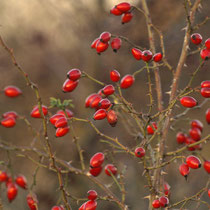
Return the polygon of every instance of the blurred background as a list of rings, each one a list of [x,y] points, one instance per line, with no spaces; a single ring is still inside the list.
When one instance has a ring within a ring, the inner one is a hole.
[[[0,0],[0,34],[9,47],[13,48],[17,61],[28,74],[34,83],[38,85],[44,105],[49,105],[49,98],[72,99],[75,106],[72,110],[77,117],[91,119],[94,112],[84,108],[85,98],[90,94],[99,90],[100,86],[85,78],[80,80],[77,89],[71,93],[63,93],[61,88],[66,78],[66,73],[73,68],[78,68],[106,83],[110,83],[109,74],[110,70],[117,69],[122,76],[128,73],[133,73],[144,65],[142,61],[136,61],[131,54],[131,46],[124,41],[121,48],[116,54],[110,49],[100,55],[90,48],[91,42],[104,31],[109,31],[110,33],[127,37],[133,42],[147,49],[149,48],[145,19],[143,15],[134,11],[132,22],[122,25],[120,17],[114,16],[109,13],[110,9],[122,1],[104,0],[58,0],[38,0],[34,1],[20,0]],[[107,153],[105,163],[114,162],[120,171],[127,167],[125,178],[127,191],[126,202],[132,210],[146,209],[149,201],[143,198],[148,195],[147,182],[142,175],[142,165],[129,156],[123,154],[113,155],[109,146],[100,142],[100,138],[90,127],[82,123],[74,123],[75,131],[79,137],[79,141],[84,153],[87,169],[92,155],[99,151]],[[170,64],[175,68],[180,55],[184,34],[184,29],[186,22],[185,13],[182,0],[171,1],[165,0],[158,1],[148,0],[149,7],[154,24],[163,31],[167,57]],[[0,93],[0,113],[13,110],[28,119],[36,129],[40,131],[41,120],[30,118],[30,113],[36,102],[35,96],[31,89],[25,84],[24,78],[20,75],[12,64],[7,52],[0,48],[0,90],[9,85],[15,85],[23,91],[23,95],[15,99],[11,99]],[[177,172],[180,160],[167,166],[165,178],[171,187],[171,195],[170,202],[173,203],[195,193],[204,186],[208,178],[207,174],[202,168],[191,172],[188,182]],[[39,206],[41,210],[49,209],[61,200],[56,174],[41,167],[37,175],[37,184],[34,189],[39,201]],[[53,126],[49,125],[49,138],[56,156],[67,161],[72,161],[72,165],[79,167],[79,159],[75,144],[73,143],[71,133],[59,139],[54,138],[55,131]],[[146,95],[148,90],[145,71],[137,76],[135,84],[127,90],[123,90],[123,95],[133,104],[137,111],[147,112],[149,99]],[[33,136],[23,121],[19,120],[14,128],[7,129],[0,126],[0,139],[19,146],[28,145],[33,141]],[[10,173],[25,175],[30,186],[32,182],[36,165],[26,158],[18,157],[10,151],[9,156],[11,160],[12,172],[0,165],[0,170],[6,170]],[[118,137],[121,142],[131,148],[136,145],[136,141],[129,134],[120,120],[114,129],[106,121],[94,122],[100,130],[111,136]],[[77,197],[84,198],[88,189],[96,189],[100,195],[104,195],[100,189],[84,177],[69,174],[67,178],[69,185],[68,191]],[[203,136],[207,135],[210,129],[205,120],[205,111],[210,105],[209,101],[201,110],[191,110],[189,115],[175,125],[176,129],[188,132],[190,119],[199,119],[204,125]],[[10,204],[7,200],[5,188],[2,184],[0,193],[4,209],[27,209],[26,199],[27,191],[19,189],[17,198]],[[183,88],[187,84],[189,76],[199,65],[199,54],[188,57],[180,82],[179,88]],[[172,79],[172,73],[163,66],[160,71],[164,96],[165,107],[169,98],[166,93],[170,87]],[[207,61],[193,83],[194,87],[199,86],[202,81],[210,78],[210,61]],[[201,23],[210,12],[209,0],[203,0],[201,9],[197,14],[196,23]],[[172,150],[178,147],[175,136],[177,132],[171,131],[168,137],[168,149]],[[210,21],[197,31],[202,34],[204,42],[210,36]],[[117,205],[104,201],[98,201],[98,209],[104,210],[111,209],[118,209]],[[210,160],[210,144],[205,144],[201,152],[203,157]],[[99,177],[106,185],[111,184],[111,178],[105,176],[103,172]],[[8,161],[8,153],[1,149],[0,157],[2,161]],[[141,7],[140,0],[129,1],[133,5]],[[203,100],[198,92],[194,95],[200,104]],[[119,196],[118,188],[114,184],[111,189]],[[160,51],[159,39],[156,35],[156,49]],[[73,209],[77,209],[80,205],[71,200]],[[185,110],[181,107],[177,107],[177,114]],[[209,202],[207,192],[202,198]],[[189,45],[190,49],[195,50],[197,46]],[[193,209],[193,202],[186,207]],[[57,109],[53,109],[50,113],[55,113]],[[42,146],[38,139],[37,146]],[[206,209],[204,205],[199,209]]]

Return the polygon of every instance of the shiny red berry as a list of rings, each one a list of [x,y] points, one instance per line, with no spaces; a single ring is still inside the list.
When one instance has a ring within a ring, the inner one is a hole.
[[[9,111],[2,114],[2,116],[3,118],[12,117],[16,119],[18,116],[18,114],[14,111]]]
[[[118,82],[120,79],[120,73],[116,70],[112,70],[110,73],[110,79],[114,82]]]
[[[67,109],[66,108],[64,112],[64,110],[59,110],[58,109],[57,114],[64,115],[62,116],[66,117],[66,113],[69,118],[70,118],[74,116],[74,114],[71,110]]]
[[[157,198],[156,200],[153,200],[152,204],[153,208],[160,208],[160,202]]]
[[[191,123],[191,128],[196,128],[200,129],[201,133],[203,129],[203,125],[201,121],[197,120],[192,120]]]
[[[205,160],[203,164],[203,166],[207,173],[210,173],[210,161]]]
[[[100,174],[102,170],[102,166],[97,166],[99,167],[93,167],[95,168],[91,167],[90,166],[89,171],[91,175],[95,177],[99,175]]]
[[[38,201],[35,195],[28,194],[27,197],[27,203],[30,209],[31,210],[38,210],[38,205],[37,207]]]
[[[6,172],[4,171],[0,171],[0,182],[6,182],[8,180],[8,176]]]
[[[191,108],[197,105],[197,103],[196,99],[192,98],[194,97],[187,96],[182,97],[180,100],[180,104],[181,102],[182,106],[189,108]]]
[[[109,110],[107,113],[107,120],[109,124],[113,127],[115,127],[117,123],[118,120],[116,112],[113,110]]]
[[[27,181],[25,177],[26,176],[20,175],[16,177],[15,181],[17,185],[24,189],[27,189]]]
[[[85,101],[85,106],[86,108],[90,106],[90,103],[95,96],[99,96],[98,95],[97,93],[93,93],[88,96],[87,97]]]
[[[116,7],[117,9],[124,13],[129,11],[131,9],[131,5],[127,2],[123,2],[116,5]]]
[[[67,73],[67,77],[71,80],[75,81],[79,79],[81,76],[81,71],[78,69],[72,69]]]
[[[99,104],[100,100],[101,102],[102,97],[98,94],[90,100],[90,105],[88,105],[92,108],[98,108]]]
[[[85,210],[85,206],[86,202],[84,203],[80,206],[78,210]]]
[[[22,94],[22,92],[18,87],[14,86],[8,86],[4,88],[4,92],[6,96],[11,97],[16,97]]]
[[[1,120],[1,125],[7,128],[10,128],[15,126],[16,125],[16,121],[14,117],[8,117]]]
[[[91,201],[87,201],[85,204],[84,209],[87,210],[96,210],[97,204],[98,203],[94,200],[89,200]]]
[[[117,6],[114,6],[110,11],[110,13],[116,16],[119,16],[123,14],[124,13],[115,7]]]
[[[89,200],[95,200],[96,199],[98,195],[96,191],[94,190],[90,190],[87,192],[88,196],[87,196]]]
[[[190,169],[188,165],[184,163],[179,166],[179,170],[180,174],[186,178],[187,178],[188,174],[189,176]]]
[[[152,58],[152,52],[150,50],[146,50],[142,52],[142,60],[146,62],[149,62]]]
[[[104,161],[104,157],[105,158],[103,153],[101,152],[99,152],[95,154],[91,157],[90,161],[90,165],[93,169],[94,168],[98,167],[102,165]]]
[[[192,128],[189,130],[189,134],[192,139],[196,141],[199,141],[201,138],[201,133],[200,129],[196,128]]]
[[[39,111],[39,107],[40,106],[36,105],[31,112],[30,116],[31,114],[31,117],[36,118],[41,118],[41,115]],[[42,105],[42,111],[45,117],[47,115],[48,111],[47,107],[44,105]]]
[[[50,116],[50,120],[51,124],[55,125],[56,121],[61,118],[64,117],[62,114],[57,114],[53,115],[51,118]]]
[[[210,49],[205,48],[200,51],[200,55],[203,60],[208,60],[210,57]]]
[[[122,42],[120,38],[114,38],[111,43],[111,46],[114,52],[116,52],[120,49],[121,45],[121,41]]]
[[[201,162],[199,158],[195,156],[191,155],[186,158],[186,162],[189,167],[193,169],[196,169],[201,167]]]
[[[113,85],[107,85],[102,89],[102,93],[106,96],[112,95],[115,91],[115,89]]]
[[[15,184],[12,183],[8,185],[7,190],[7,197],[9,201],[10,202],[11,202],[16,198],[18,191],[18,190]]]
[[[188,145],[195,143],[196,141],[189,137],[186,137],[185,144]],[[196,148],[196,146],[194,146],[186,148],[190,151],[194,151]]]
[[[208,87],[204,87],[206,88],[201,88],[201,95],[206,98],[210,98],[210,88]]]
[[[156,122],[151,122],[151,125],[148,125],[147,128],[147,132],[149,135],[153,135],[155,131],[153,130],[157,130],[157,126]]]
[[[135,156],[140,158],[145,156],[145,149],[142,147],[137,147],[135,150]]]
[[[183,132],[178,132],[176,136],[176,139],[178,144],[182,144],[185,143],[186,139],[186,134],[182,133]]]
[[[206,48],[210,49],[210,38],[208,38],[205,42],[205,44]]]
[[[169,199],[165,196],[162,196],[159,198],[160,206],[165,208],[166,207],[167,207],[169,203]]]
[[[205,87],[210,88],[210,80],[205,80],[207,81],[203,81],[201,84],[201,88],[207,88]]]
[[[210,123],[210,108],[208,108],[205,114],[206,116],[206,120],[209,125]]]
[[[112,164],[107,164],[105,167],[105,173],[109,176],[111,176],[111,172],[114,176],[115,175],[117,174],[117,168]]]
[[[65,209],[61,206],[54,206],[50,209],[53,210],[63,210]]]
[[[59,118],[55,123],[56,124],[54,124],[56,128],[62,128],[67,126],[68,124],[67,118],[63,116],[64,117]]]
[[[107,32],[103,32],[100,36],[101,37],[99,37],[101,42],[107,43],[110,39],[111,37],[111,33]]]
[[[210,189],[208,189],[208,195],[210,199]]]
[[[77,79],[76,81],[74,81],[69,79],[65,79],[67,80],[65,81],[62,88],[63,92],[71,92],[77,87],[78,83]]]
[[[93,49],[97,48],[96,47],[97,42],[101,39],[100,38],[96,38],[91,44],[91,48]]]
[[[192,43],[196,44],[197,45],[201,43],[202,41],[202,37],[199,33],[195,33],[191,35],[191,39]]]
[[[124,89],[128,88],[132,86],[135,80],[135,78],[131,75],[128,74],[126,75],[121,79],[120,86],[123,90]]]
[[[162,53],[158,52],[160,53],[156,53],[153,57],[153,61],[158,62],[160,62],[162,59]]]
[[[106,118],[107,114],[107,111],[104,109],[101,109],[97,110],[94,114],[93,119],[96,120],[101,120],[105,118]]]
[[[96,50],[98,54],[102,53],[103,52],[109,47],[109,43],[105,43],[105,42],[98,41],[96,45]]]
[[[122,13],[121,22],[123,24],[127,23],[131,21],[133,17],[133,14],[131,12],[127,12],[123,14]]]
[[[66,127],[58,128],[57,127],[55,136],[57,137],[61,137],[66,135],[69,131],[69,127],[67,125]]]
[[[99,103],[99,108],[102,109],[108,109],[111,105],[111,103],[109,99],[105,98],[106,99],[102,99]]]
[[[132,48],[131,52],[132,52],[133,57],[137,60],[141,60],[142,56],[142,51],[136,48]]]

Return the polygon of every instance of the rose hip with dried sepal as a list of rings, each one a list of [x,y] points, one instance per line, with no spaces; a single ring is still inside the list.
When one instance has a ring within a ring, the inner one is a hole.
[[[107,114],[107,111],[104,109],[101,109],[97,110],[94,114],[93,119],[96,120],[101,120],[105,118],[106,118]]]
[[[122,13],[121,22],[123,24],[127,23],[131,21],[133,17],[133,14],[131,12],[127,12],[123,14]]]
[[[189,176],[190,169],[188,165],[184,163],[183,163],[179,166],[179,170],[180,174],[186,178],[187,178],[188,174]]]
[[[115,91],[115,89],[113,85],[107,85],[102,89],[102,93],[106,96],[112,95]]]
[[[74,81],[78,80],[81,76],[81,71],[78,69],[72,69],[68,71],[67,76],[69,79]]]
[[[58,137],[62,137],[66,135],[69,131],[70,130],[69,126],[67,126],[65,127],[58,128],[57,127],[55,136]]]
[[[192,120],[191,123],[191,128],[196,128],[200,129],[201,133],[203,129],[203,125],[201,121],[197,120]]]
[[[95,154],[91,157],[90,162],[90,166],[93,168],[101,166],[103,164],[105,156],[104,155],[102,152],[99,152]]]
[[[101,101],[102,97],[98,94],[96,95],[94,96],[96,97],[94,97],[90,100],[89,107],[94,108],[98,108],[99,102]]]
[[[8,180],[8,176],[6,172],[4,171],[0,171],[0,182],[6,182]]]
[[[137,60],[141,60],[142,56],[142,51],[140,49],[136,48],[132,48],[131,52],[132,52],[133,57]]]
[[[109,176],[111,176],[111,172],[114,176],[115,175],[117,174],[117,168],[112,164],[107,164],[105,167],[105,173]]]
[[[186,162],[189,167],[193,169],[196,169],[201,167],[201,162],[199,158],[195,156],[191,155],[186,158]]]
[[[159,198],[160,206],[165,208],[166,207],[167,207],[169,203],[169,199],[165,196],[162,196]]]
[[[122,42],[120,38],[114,38],[111,43],[111,46],[114,52],[116,52],[120,49],[121,45],[121,41]]]
[[[132,86],[135,80],[133,76],[129,74],[126,75],[121,79],[120,86],[122,89],[126,89]]]
[[[166,182],[164,182],[164,187],[163,185],[164,189],[164,194],[167,196],[171,195],[170,194],[170,190],[171,186]]]
[[[114,82],[118,82],[120,79],[120,74],[117,70],[114,70],[110,71],[110,79]]]
[[[113,127],[115,127],[117,123],[118,119],[116,112],[113,110],[109,110],[107,113],[107,120],[109,124]]]
[[[200,51],[200,55],[203,60],[208,60],[210,57],[210,49],[206,48],[205,48]]]
[[[12,97],[16,97],[22,94],[22,92],[18,87],[14,86],[8,86],[4,88],[4,92],[6,96],[14,98]]]
[[[11,183],[10,183],[7,188],[7,197],[10,203],[11,202],[16,198],[16,197],[18,193],[18,189],[15,184]]]
[[[152,58],[152,52],[150,50],[146,50],[142,52],[142,60],[146,62],[149,62]]]
[[[142,147],[137,147],[135,150],[135,156],[140,158],[145,156],[145,149]]]
[[[16,119],[17,117],[18,119],[18,114],[14,111],[9,111],[2,114],[2,116],[3,118],[12,117]]]
[[[1,125],[7,128],[10,128],[15,126],[16,125],[16,121],[14,117],[8,117],[1,120]]]
[[[107,43],[110,39],[111,37],[111,33],[107,32],[103,32],[100,36],[101,37],[99,37],[101,42]]]
[[[75,81],[68,79],[67,78],[63,85],[62,89],[64,93],[68,92],[72,92],[74,89],[75,91],[75,89],[78,85],[78,80]]]
[[[20,175],[16,177],[15,181],[17,185],[24,189],[27,189],[27,181],[25,176],[21,175]]]
[[[102,53],[102,52],[106,51],[109,46],[109,43],[98,41],[96,44],[96,50],[98,54]]]
[[[26,198],[27,199],[27,203],[30,209],[31,210],[37,210],[38,208],[38,202],[37,198],[35,194],[31,195],[33,194],[28,194]]]
[[[200,44],[202,41],[202,37],[199,33],[195,33],[191,35],[191,39],[192,43],[194,43],[196,45]]]
[[[90,174],[95,177],[99,175],[100,174],[102,170],[102,166],[97,166],[99,167],[90,167],[89,170]]]
[[[182,144],[185,143],[186,139],[186,134],[182,133],[183,132],[178,132],[176,136],[176,139],[178,144]]]
[[[36,118],[41,118],[41,115],[39,111],[39,107],[40,106],[36,105],[31,112],[30,116],[31,114],[31,117]],[[48,108],[44,105],[43,104],[41,108],[42,108],[43,115],[46,116],[48,112]]]
[[[102,99],[99,103],[98,107],[101,109],[108,109],[111,105],[111,103],[109,99],[105,98],[106,99]]]
[[[182,106],[189,108],[191,108],[197,105],[197,101],[192,97],[188,96],[185,96],[180,99],[180,104],[181,102]]]
[[[94,190],[89,190],[87,193],[88,196],[86,197],[90,200],[95,200],[96,199],[98,195],[96,191]]]

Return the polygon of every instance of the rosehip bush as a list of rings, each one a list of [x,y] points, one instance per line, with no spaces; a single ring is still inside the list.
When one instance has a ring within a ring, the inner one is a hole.
[[[74,35],[81,45],[77,49],[69,36],[63,47],[73,52],[67,60],[68,66],[61,65],[57,56],[46,61],[44,69],[50,68],[50,73],[43,70],[38,78],[30,68],[37,65],[39,58],[35,52],[28,68],[11,41],[7,40],[6,35],[0,37],[2,67],[7,70],[2,76],[1,93],[0,160],[0,178],[1,192],[0,207],[35,210],[40,209],[66,209],[70,210],[121,209],[209,209],[210,181],[209,177],[210,169],[209,143],[210,137],[210,38],[208,10],[206,1],[195,0],[183,1],[183,11],[186,17],[185,28],[176,31],[175,26],[170,34],[157,20],[168,11],[154,12],[154,5],[164,3],[142,0],[134,4],[130,2],[119,2],[107,7],[103,14],[97,6],[89,3],[83,9],[75,2],[76,19],[83,11],[87,14],[95,7],[94,14],[100,14],[96,19],[93,15],[89,23],[85,16],[84,30]],[[52,36],[45,38],[38,34],[34,38],[40,47],[44,46]],[[91,29],[98,25],[93,33],[86,33],[86,27]],[[20,45],[25,51],[24,56],[28,56],[30,49]],[[180,40],[173,45],[175,37],[182,37],[182,46]],[[89,62],[93,66],[93,70],[86,67]],[[56,50],[56,35],[53,44]],[[46,47],[44,53],[49,54]],[[99,6],[104,7],[100,1]]]

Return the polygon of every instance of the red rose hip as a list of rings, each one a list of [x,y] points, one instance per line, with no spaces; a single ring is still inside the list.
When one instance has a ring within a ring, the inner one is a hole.
[[[72,69],[67,73],[67,77],[71,80],[75,81],[79,79],[81,76],[81,71],[78,69]]]
[[[95,200],[97,197],[98,196],[96,191],[94,190],[90,190],[87,192],[88,196],[87,196],[89,200]]]
[[[208,108],[205,114],[206,116],[206,120],[209,125],[210,123],[210,108]]]
[[[126,2],[121,2],[123,3],[120,3],[117,5],[116,6],[117,9],[124,13],[129,11],[131,9],[131,5],[130,4]]]
[[[141,60],[142,56],[142,51],[136,48],[132,48],[131,52],[132,52],[133,57],[137,60]]]
[[[120,86],[122,89],[126,89],[132,86],[135,80],[133,76],[128,74],[126,75],[121,79]]]
[[[111,172],[114,176],[115,175],[117,174],[117,168],[112,164],[107,164],[105,167],[105,173],[109,176],[111,176]]]
[[[105,118],[106,118],[107,114],[107,111],[104,109],[100,109],[96,111],[93,117],[94,120],[101,120]]]
[[[197,105],[197,101],[192,97],[188,96],[185,96],[180,99],[180,104],[181,102],[182,106],[189,108],[191,108]]]
[[[189,176],[190,169],[188,165],[184,163],[179,166],[179,170],[180,174],[186,178],[187,178],[188,174]]]
[[[111,46],[114,52],[116,52],[120,49],[121,45],[121,41],[122,42],[120,38],[114,38],[111,43]]]
[[[116,112],[113,110],[109,110],[107,114],[107,120],[109,124],[113,127],[115,127],[117,123],[118,120]]]
[[[205,160],[203,166],[207,173],[210,173],[210,161]]]
[[[63,92],[67,93],[65,92],[71,92],[77,87],[78,83],[77,79],[76,81],[74,81],[69,79],[65,79],[67,80],[65,81],[62,88]]]
[[[145,156],[145,151],[143,147],[137,147],[135,150],[135,156],[140,158]]]
[[[191,155],[186,158],[186,162],[189,167],[193,169],[196,169],[201,167],[201,161],[199,160],[200,159],[195,156]]]
[[[11,97],[16,97],[22,94],[22,92],[18,87],[14,86],[8,86],[4,88],[4,92],[6,96]]]
[[[195,33],[191,35],[191,39],[192,43],[194,43],[196,45],[200,44],[202,41],[202,37],[199,33]]]
[[[26,176],[20,175],[16,177],[15,181],[17,185],[24,189],[27,189],[27,181],[25,177]]]
[[[120,73],[116,70],[112,70],[110,73],[110,77],[111,81],[116,82],[118,82],[120,79]]]
[[[121,20],[122,24],[123,24],[127,23],[131,21],[133,17],[133,14],[131,12],[127,12],[122,15]]]
[[[101,166],[103,164],[104,160],[104,158],[105,158],[103,153],[99,152],[95,154],[94,154],[90,160],[90,166],[94,168],[97,167]]]

